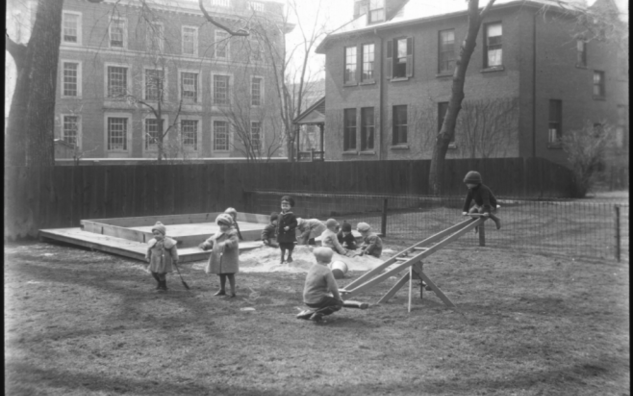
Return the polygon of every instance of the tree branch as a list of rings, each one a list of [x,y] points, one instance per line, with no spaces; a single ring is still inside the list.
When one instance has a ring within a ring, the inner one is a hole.
[[[232,36],[249,36],[250,34],[249,32],[244,29],[239,29],[238,31],[234,31],[227,27],[214,20],[208,13],[205,8],[203,4],[203,0],[199,0],[199,6],[206,19],[212,24],[224,30],[230,34]]]
[[[484,17],[493,5],[495,1],[496,0],[489,0],[489,1],[482,11],[480,12],[479,16],[480,20]]]
[[[12,40],[7,33],[5,36],[5,44],[6,50],[10,53],[14,60],[18,69],[22,68],[26,55],[27,49],[26,45],[17,43]]]

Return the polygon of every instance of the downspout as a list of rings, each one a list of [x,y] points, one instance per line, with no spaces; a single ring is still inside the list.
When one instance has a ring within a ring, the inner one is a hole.
[[[383,44],[383,38],[377,34],[377,29],[374,29],[374,33],[380,40],[380,59],[379,57],[381,63],[380,67],[379,90],[379,113],[380,117],[379,134],[379,145],[378,147],[379,161],[384,159],[383,150],[383,128],[384,124],[383,115],[384,91],[383,87],[384,81],[384,74],[383,53],[384,49]]]
[[[537,73],[536,66],[537,65],[536,58],[537,53],[536,48],[536,32],[537,12],[534,12],[533,19],[533,56],[532,63],[533,69],[532,92],[532,98],[533,96],[532,105],[532,157],[535,158],[536,156],[536,105],[537,101],[536,94],[536,77]]]

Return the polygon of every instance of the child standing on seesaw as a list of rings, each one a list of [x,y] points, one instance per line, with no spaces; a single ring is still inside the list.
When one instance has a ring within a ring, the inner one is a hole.
[[[213,295],[217,296],[225,296],[226,279],[229,278],[230,288],[230,298],[236,297],[235,288],[235,275],[239,270],[239,239],[236,231],[232,226],[232,217],[228,214],[224,213],[217,216],[216,223],[219,227],[219,231],[198,246],[203,250],[213,249],[204,272],[208,273],[217,274],[220,278],[220,290]]]
[[[340,244],[346,249],[351,250],[357,250],[356,240],[352,232],[352,228],[350,224],[344,221],[341,227],[341,231],[337,234],[337,238]]]
[[[322,247],[314,248],[314,254],[317,264],[313,264],[308,271],[304,287],[303,296],[304,303],[311,309],[302,312],[296,317],[300,319],[309,319],[317,322],[321,321],[323,316],[326,316],[340,310],[343,306],[343,301],[340,295],[336,281],[328,265],[331,261],[333,254],[331,249]]]
[[[293,262],[292,254],[296,239],[296,234],[297,220],[295,216],[291,211],[291,209],[295,203],[293,198],[288,196],[283,196],[281,199],[281,212],[278,217],[277,234],[277,239],[281,252],[280,264],[289,263]],[[285,252],[288,251],[287,259],[285,259]]]
[[[166,292],[168,289],[166,283],[166,274],[172,272],[172,263],[177,264],[178,260],[177,245],[176,241],[166,236],[166,228],[159,220],[152,229],[153,238],[148,241],[148,246],[146,254],[146,259],[149,263],[148,269],[158,284],[156,288],[159,292]]]
[[[382,241],[380,237],[376,234],[371,232],[371,226],[364,222],[360,222],[357,226],[357,230],[362,236],[363,240],[360,249],[360,256],[367,254],[375,257],[380,258],[382,251]]]
[[[275,248],[279,247],[277,241],[277,237],[276,232],[278,220],[278,215],[276,212],[272,212],[270,216],[269,223],[262,231],[261,236],[262,241],[265,246],[273,247]]]
[[[467,214],[480,213],[485,217],[490,217],[495,223],[497,229],[500,229],[501,225],[500,219],[493,214],[496,210],[497,206],[497,201],[493,193],[487,186],[483,184],[481,175],[476,171],[469,171],[464,178],[464,182],[469,190],[464,205],[462,215],[466,216]],[[470,207],[471,203],[474,199],[474,206]]]
[[[326,230],[326,226],[322,222],[317,219],[309,219],[297,218],[297,224],[298,222],[297,228],[301,233],[298,239],[298,244],[308,245],[308,244],[312,245],[316,244],[315,238],[319,236]]]

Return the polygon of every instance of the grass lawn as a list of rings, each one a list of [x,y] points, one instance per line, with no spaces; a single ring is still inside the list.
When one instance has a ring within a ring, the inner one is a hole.
[[[213,297],[218,285],[217,278],[192,268],[192,263],[180,266],[191,291],[184,290],[177,275],[168,279],[169,293],[159,294],[153,291],[155,284],[140,262],[63,245],[34,242],[5,245],[4,283],[5,333],[5,394],[10,395],[251,395],[255,396],[298,395],[519,395],[630,395],[629,263],[610,260],[580,261],[558,256],[545,256],[492,247],[447,247],[425,260],[425,271],[458,307],[461,313],[446,309],[432,292],[424,292],[424,299],[415,298],[411,314],[407,313],[406,287],[388,303],[365,310],[342,309],[321,325],[296,319],[305,275],[281,272],[237,274],[238,298],[231,300]],[[395,283],[393,277],[357,299],[374,303]],[[398,250],[393,240],[385,239],[385,246]],[[360,272],[338,282],[343,286]]]

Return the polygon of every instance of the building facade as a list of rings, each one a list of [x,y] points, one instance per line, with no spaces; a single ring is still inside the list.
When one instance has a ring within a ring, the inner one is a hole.
[[[275,87],[275,72],[270,57],[283,52],[270,49],[282,48],[288,28],[281,19],[283,5],[274,1],[217,0],[205,1],[207,11],[214,20],[234,30],[244,27],[251,33],[247,36],[233,36],[206,20],[196,1],[148,0],[145,8],[140,1],[121,2],[108,0],[97,3],[80,0],[65,0],[64,5],[57,85],[55,138],[76,146],[83,158],[157,158],[159,134],[164,134],[164,154],[168,158],[268,157],[278,155],[281,144],[280,121],[276,117],[279,104]]]
[[[561,138],[566,132],[579,128],[588,120],[596,124],[607,122],[617,127],[615,145],[622,149],[628,147],[628,65],[613,45],[595,41],[587,42],[574,38],[574,20],[551,4],[547,8],[544,1],[502,1],[496,2],[483,21],[466,75],[465,96],[454,137],[446,158],[541,157],[565,164],[566,156],[562,149]],[[316,50],[326,56],[325,154],[327,159],[352,160],[430,159],[451,92],[453,74],[461,43],[466,38],[467,26],[466,2],[458,2],[454,11],[437,13],[437,8],[413,1],[393,0],[355,1],[354,20],[328,36]]]

